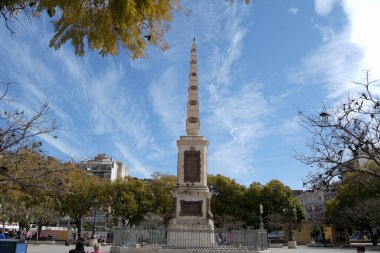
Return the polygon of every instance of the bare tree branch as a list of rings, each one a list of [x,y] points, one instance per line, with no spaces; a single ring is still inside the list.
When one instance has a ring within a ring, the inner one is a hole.
[[[370,80],[369,71],[366,69],[366,83],[354,83],[363,86],[364,91],[360,96],[354,97],[348,97],[345,103],[342,103],[336,108],[329,111],[323,103],[321,112],[317,115],[309,115],[299,110],[299,124],[309,132],[310,136],[307,140],[307,146],[310,153],[304,154],[297,152],[295,154],[296,159],[308,166],[316,168],[307,178],[305,183],[315,188],[320,188],[327,187],[331,182],[339,180],[345,177],[345,173],[350,172],[356,172],[380,178],[380,99],[371,92],[371,86],[380,80]],[[363,165],[370,162],[374,163],[376,166],[369,167]]]

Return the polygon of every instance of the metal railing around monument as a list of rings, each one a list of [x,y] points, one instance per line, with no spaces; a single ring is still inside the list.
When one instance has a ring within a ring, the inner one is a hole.
[[[267,230],[235,229],[219,229],[217,228],[213,231],[208,231],[202,230],[198,231],[180,230],[171,230],[160,227],[153,227],[139,226],[139,227],[120,229],[114,230],[113,242],[114,246],[140,248],[144,247],[149,248],[181,248],[192,249],[229,250],[251,250],[260,251],[269,249],[268,248]]]

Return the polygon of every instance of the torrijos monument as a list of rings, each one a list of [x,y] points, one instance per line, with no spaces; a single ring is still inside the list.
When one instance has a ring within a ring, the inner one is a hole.
[[[173,194],[174,200],[173,213],[173,217],[169,224],[168,239],[168,245],[184,247],[190,246],[205,247],[214,245],[214,225],[210,208],[211,193],[209,191],[207,184],[207,155],[208,143],[207,139],[199,135],[200,131],[200,120],[198,90],[197,55],[195,38],[192,43],[190,67],[187,108],[186,127],[186,135],[177,140],[178,152],[177,175],[177,186]],[[201,239],[198,233],[202,234]]]
[[[219,230],[215,233],[213,218],[210,207],[211,194],[207,184],[207,157],[208,143],[207,139],[200,135],[200,121],[198,87],[197,54],[195,40],[193,40],[191,51],[190,70],[188,92],[186,126],[186,135],[177,140],[178,152],[177,175],[177,185],[172,194],[174,199],[171,219],[167,228],[123,228],[114,230],[113,242],[115,246],[111,247],[111,253],[137,253],[154,252],[158,253],[195,252],[227,252],[235,253],[243,251],[250,252],[257,252],[268,249],[267,233],[264,229],[254,230],[250,229],[242,230]]]

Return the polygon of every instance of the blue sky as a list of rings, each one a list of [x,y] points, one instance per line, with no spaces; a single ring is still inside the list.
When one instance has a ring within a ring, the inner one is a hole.
[[[201,134],[209,140],[208,171],[212,174],[221,174],[235,179],[239,183],[247,185],[255,181],[264,183],[277,178],[296,190],[302,188],[302,180],[310,170],[294,159],[293,149],[304,152],[307,135],[297,124],[297,108],[310,113],[318,113],[322,101],[332,106],[359,89],[349,81],[362,81],[364,77],[363,69],[372,69],[371,73],[374,78],[380,78],[380,38],[377,25],[380,21],[380,2],[375,0],[258,0],[247,6],[240,3],[232,5],[222,1],[184,1],[184,7],[192,9],[192,14],[187,18],[184,13],[176,15],[172,28],[166,37],[171,49],[163,52],[151,47],[147,59],[132,61],[124,52],[116,57],[103,58],[96,53],[89,52],[83,57],[77,57],[69,44],[56,51],[47,47],[53,31],[49,19],[43,16],[30,22],[26,20],[12,24],[17,33],[13,38],[3,25],[0,26],[0,80],[11,80],[18,84],[11,89],[11,95],[17,99],[17,106],[29,112],[36,110],[47,98],[60,128],[56,133],[57,139],[43,135],[45,153],[64,159],[89,159],[100,153],[106,153],[116,160],[123,160],[128,167],[130,175],[143,178],[157,171],[175,175],[177,163],[176,139],[185,134],[186,105],[190,52],[193,36],[197,41],[201,121]]]

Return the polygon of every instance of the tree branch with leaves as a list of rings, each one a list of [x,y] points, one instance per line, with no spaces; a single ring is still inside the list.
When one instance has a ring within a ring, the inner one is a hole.
[[[0,113],[0,185],[3,186],[10,183],[25,190],[39,189],[43,189],[55,192],[61,183],[56,174],[66,170],[65,165],[52,157],[48,157],[41,152],[40,148],[42,144],[39,137],[43,135],[49,135],[56,138],[52,133],[57,129],[54,119],[50,117],[51,112],[46,101],[36,112],[27,112],[17,109],[15,104],[15,100],[9,96],[9,90],[12,84],[11,82],[2,82],[2,90],[0,93],[0,102],[1,106]]]
[[[116,56],[123,49],[133,59],[147,57],[147,49],[148,45],[157,47],[162,50],[168,49],[169,45],[165,39],[165,35],[170,29],[174,18],[174,14],[182,11],[182,0],[162,0],[158,1],[146,0],[85,0],[77,1],[57,0],[53,1],[49,0],[21,0],[9,1],[0,1],[0,19],[4,21],[5,25],[12,35],[16,33],[10,25],[12,21],[17,20],[20,15],[26,16],[28,18],[39,16],[41,12],[46,12],[52,20],[54,28],[54,36],[50,41],[49,46],[57,50],[64,44],[70,41],[75,50],[75,54],[81,56],[85,55],[85,43],[87,43],[87,48],[92,51],[96,51],[103,56],[110,55]],[[243,0],[247,4],[254,0]],[[190,10],[186,10],[186,15],[189,15]],[[232,3],[236,0],[227,0],[228,2]]]

